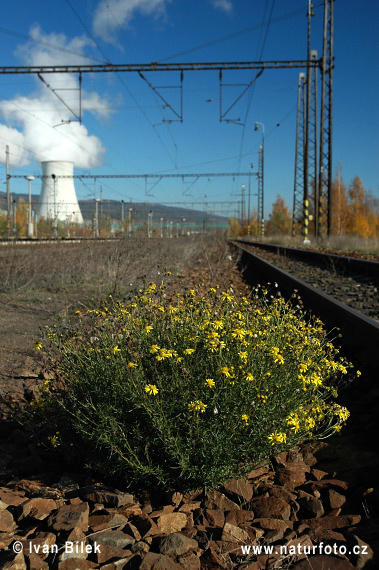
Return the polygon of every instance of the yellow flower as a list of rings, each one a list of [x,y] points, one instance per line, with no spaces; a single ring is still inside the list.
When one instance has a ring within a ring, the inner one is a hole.
[[[197,412],[204,413],[206,409],[207,405],[200,401],[201,400],[197,400],[193,402],[192,401],[189,405],[188,403],[188,410],[195,413]]]
[[[245,425],[248,425],[249,416],[247,414],[243,414],[241,417],[242,420],[245,421]]]
[[[189,355],[195,352],[195,349],[190,348],[186,348],[184,351],[184,353]]]
[[[223,327],[223,321],[217,320],[218,321],[214,321],[211,323],[212,325],[216,330],[224,328]]]
[[[211,388],[214,388],[215,386],[215,381],[212,379],[209,378],[205,380],[206,385]]]
[[[284,359],[282,355],[281,354],[277,354],[275,358],[274,359],[274,363],[279,363],[277,364],[283,365],[284,361]]]
[[[240,351],[238,354],[243,362],[246,363],[247,359],[247,352],[245,351]]]
[[[271,442],[272,445],[275,445],[277,443],[285,443],[286,441],[286,434],[282,432],[275,431],[268,436],[268,438]]]
[[[53,448],[55,448],[59,446],[61,444],[59,431],[57,431],[54,435],[49,438],[50,444]]]
[[[117,352],[121,352],[121,349],[118,348],[118,345],[116,345],[113,349],[113,353],[116,354]]]
[[[158,389],[156,386],[157,385],[149,384],[145,386],[145,392],[149,395],[157,395],[159,390]]]
[[[225,375],[226,378],[230,378],[233,376],[230,373],[229,368],[225,366],[221,369],[221,373]]]
[[[153,328],[153,326],[148,325],[146,326],[145,327],[145,331],[148,333],[150,333]]]
[[[151,345],[150,349],[150,353],[152,353],[153,354],[158,352],[159,350],[159,346],[157,345]]]
[[[251,381],[255,380],[254,379],[253,374],[250,372],[249,371],[246,375],[246,380]]]
[[[350,414],[346,407],[343,407],[337,404],[335,404],[335,408],[336,408],[334,412],[339,418],[341,421],[345,422],[348,418]]]
[[[139,365],[133,362],[129,362],[128,365],[129,368],[134,368],[138,366]]]
[[[41,342],[36,342],[34,345],[35,349],[38,350],[42,350],[43,346]]]

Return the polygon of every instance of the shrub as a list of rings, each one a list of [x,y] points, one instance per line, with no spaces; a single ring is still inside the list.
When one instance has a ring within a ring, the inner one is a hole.
[[[48,334],[57,350],[56,367],[63,376],[65,388],[45,399],[44,409],[53,419],[54,446],[60,442],[73,461],[82,460],[96,472],[124,483],[156,483],[181,489],[218,486],[232,476],[242,476],[271,456],[306,440],[324,438],[340,430],[350,412],[335,402],[338,384],[343,377],[347,378],[350,364],[338,357],[338,350],[331,344],[320,320],[311,320],[279,296],[270,299],[265,289],[261,295],[255,290],[250,299],[219,289],[193,290],[177,295],[173,302],[166,299],[164,287],[152,284],[126,304],[108,299],[101,308],[76,313],[76,321],[58,333],[56,328]]]

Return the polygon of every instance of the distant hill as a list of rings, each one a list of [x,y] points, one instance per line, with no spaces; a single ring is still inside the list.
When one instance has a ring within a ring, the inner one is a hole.
[[[203,225],[210,226],[217,228],[223,228],[228,226],[228,218],[210,213],[208,208],[204,211],[182,207],[168,206],[158,203],[133,203],[125,202],[124,207],[124,219],[127,220],[129,215],[129,208],[132,208],[133,224],[139,225],[143,225],[147,223],[147,216],[149,212],[152,212],[153,225],[157,227],[161,222],[162,217],[164,225],[168,222],[173,222],[174,225],[184,222],[187,227],[195,226],[200,227]],[[102,204],[98,202],[98,210],[99,218],[110,218],[115,222],[121,222],[122,210],[122,205],[120,201],[112,200],[103,200]],[[78,200],[84,220],[91,221],[95,214],[95,200]],[[12,200],[18,201],[21,197],[28,203],[28,194],[24,193],[12,193]],[[6,192],[0,192],[0,210],[6,210]],[[32,194],[32,209],[35,209],[38,203],[39,195]]]

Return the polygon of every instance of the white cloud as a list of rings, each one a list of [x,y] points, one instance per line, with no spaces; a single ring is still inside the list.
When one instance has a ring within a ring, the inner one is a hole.
[[[231,0],[212,0],[212,3],[215,8],[227,13],[231,13],[233,10],[233,6]]]
[[[95,12],[93,23],[93,30],[95,35],[99,36],[104,40],[108,42],[114,42],[114,31],[120,28],[127,26],[137,12],[147,16],[153,15],[157,17],[165,13],[166,4],[172,0],[101,0]]]
[[[0,124],[0,161],[4,162],[6,143],[9,147],[12,166],[25,166],[32,156],[37,162],[44,160],[66,160],[74,162],[77,167],[92,168],[100,164],[106,150],[97,137],[89,134],[85,126],[74,119],[79,110],[79,101],[78,78],[72,74],[64,74],[45,74],[44,79],[61,97],[69,108],[67,108],[43,82],[36,78],[37,87],[34,92],[26,96],[17,96],[10,100],[0,101],[0,115],[5,120],[5,124]],[[70,64],[81,64],[86,60],[82,50],[91,42],[83,37],[68,38],[63,34],[45,34],[36,26],[31,29],[32,38],[41,43],[19,47],[18,54],[27,65],[57,65],[67,63],[67,54],[66,50],[70,50]],[[110,101],[96,92],[88,92],[82,88],[82,112],[87,111],[107,119],[111,113]],[[53,49],[52,45],[62,46],[62,50]]]

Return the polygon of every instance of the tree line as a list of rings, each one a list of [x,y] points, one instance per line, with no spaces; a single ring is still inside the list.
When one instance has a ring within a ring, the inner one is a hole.
[[[379,237],[379,198],[375,198],[371,193],[367,192],[359,176],[354,177],[349,185],[345,184],[339,170],[333,181],[331,197],[332,215],[331,231],[334,236],[354,236],[367,239]],[[264,235],[292,235],[292,213],[281,194],[277,194],[277,198],[273,204],[272,209],[264,229]],[[259,231],[257,215],[254,211],[249,220],[238,220],[234,218],[229,220],[230,229],[232,236],[243,235],[257,236]],[[310,211],[310,223],[309,234],[312,235],[312,228],[314,220],[314,212]]]

